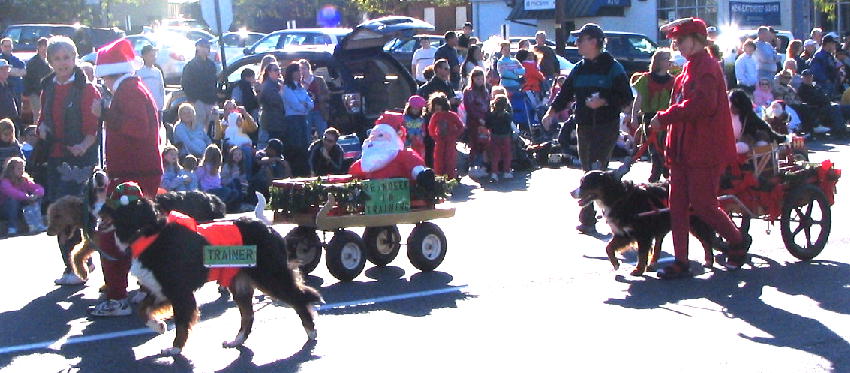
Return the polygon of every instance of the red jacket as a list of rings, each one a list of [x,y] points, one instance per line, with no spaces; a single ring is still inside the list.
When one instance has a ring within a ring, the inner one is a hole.
[[[140,177],[158,175],[162,175],[162,162],[159,147],[159,127],[157,109],[149,90],[143,85],[138,77],[132,76],[123,80],[114,95],[110,108],[103,115],[106,133],[106,149],[105,156],[107,171],[111,177]]]
[[[539,70],[537,63],[533,61],[523,61],[521,65],[525,68],[525,72],[524,76],[525,82],[521,90],[527,91],[540,92],[541,90],[541,83],[546,79],[543,75]]]
[[[402,149],[391,162],[382,168],[371,172],[367,172],[362,170],[361,160],[357,160],[349,169],[349,174],[358,179],[375,179],[398,178],[407,178],[412,181],[415,181],[416,175],[424,169],[425,162],[417,153],[410,149]]]
[[[437,142],[446,141],[453,142],[464,132],[464,125],[457,114],[455,112],[447,111],[433,113],[429,122],[428,129],[429,135]]]
[[[735,141],[731,121],[731,116],[724,77],[716,61],[704,50],[689,57],[682,72],[676,79],[672,95],[670,108],[658,114],[661,124],[669,128],[667,136],[666,161],[671,165],[702,168],[707,167],[721,167],[735,161],[736,157]]]

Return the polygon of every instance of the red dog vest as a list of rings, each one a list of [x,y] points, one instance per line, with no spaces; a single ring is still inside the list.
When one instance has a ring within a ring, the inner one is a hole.
[[[216,222],[198,225],[194,219],[182,213],[173,210],[167,217],[167,223],[176,223],[184,226],[202,235],[211,245],[222,246],[237,246],[243,244],[243,239],[241,233],[236,225],[232,222]],[[209,268],[208,281],[216,280],[220,286],[229,286],[233,278],[238,272],[240,268],[232,267],[228,268]],[[133,258],[137,258],[158,238],[159,234],[155,234],[150,236],[144,236],[137,239],[130,245],[131,252]]]

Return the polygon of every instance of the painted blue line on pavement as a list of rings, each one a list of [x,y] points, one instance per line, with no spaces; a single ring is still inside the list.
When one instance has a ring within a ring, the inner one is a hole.
[[[394,301],[424,297],[461,291],[466,285],[445,288],[395,295],[370,298],[346,302],[342,302],[323,304],[316,307],[319,312],[334,309],[390,302]],[[71,337],[56,347],[58,349],[64,346],[89,342],[113,339],[124,337],[149,334],[154,334],[155,332],[148,328],[140,328],[136,329],[92,335]],[[0,347],[0,355],[17,352],[49,348],[50,346],[57,345],[62,339],[57,340],[3,347]]]

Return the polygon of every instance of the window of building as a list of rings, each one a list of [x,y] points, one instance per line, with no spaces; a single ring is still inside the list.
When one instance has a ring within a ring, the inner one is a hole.
[[[718,9],[717,0],[658,0],[658,22],[659,26],[680,18],[691,17],[697,17],[702,19],[709,25],[717,25],[717,13]],[[662,40],[667,36],[660,32],[657,40]]]

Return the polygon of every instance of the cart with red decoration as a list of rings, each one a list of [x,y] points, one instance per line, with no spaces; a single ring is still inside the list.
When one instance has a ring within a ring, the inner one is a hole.
[[[447,246],[446,235],[430,220],[453,217],[456,209],[439,206],[450,193],[454,183],[438,177],[435,190],[425,190],[410,184],[407,179],[357,180],[346,174],[316,178],[293,178],[274,181],[270,192],[271,198],[269,206],[274,212],[274,223],[297,225],[286,236],[290,257],[298,260],[302,273],[309,273],[318,266],[324,247],[327,268],[332,275],[342,281],[350,281],[361,273],[367,260],[378,266],[385,266],[395,259],[402,245],[398,224],[415,224],[406,242],[408,259],[420,271],[432,271],[441,264],[446,254]],[[325,243],[319,238],[318,231],[333,233],[331,239]],[[363,237],[348,228],[365,227]]]
[[[720,203],[737,225],[745,231],[749,229],[751,219],[760,219],[768,222],[771,226],[778,221],[784,245],[793,256],[801,260],[809,260],[817,256],[825,247],[831,230],[831,209],[836,191],[836,185],[841,173],[829,159],[819,163],[808,162],[803,144],[799,140],[788,144],[756,146],[749,153],[741,155],[738,169],[733,167],[721,182]]]

